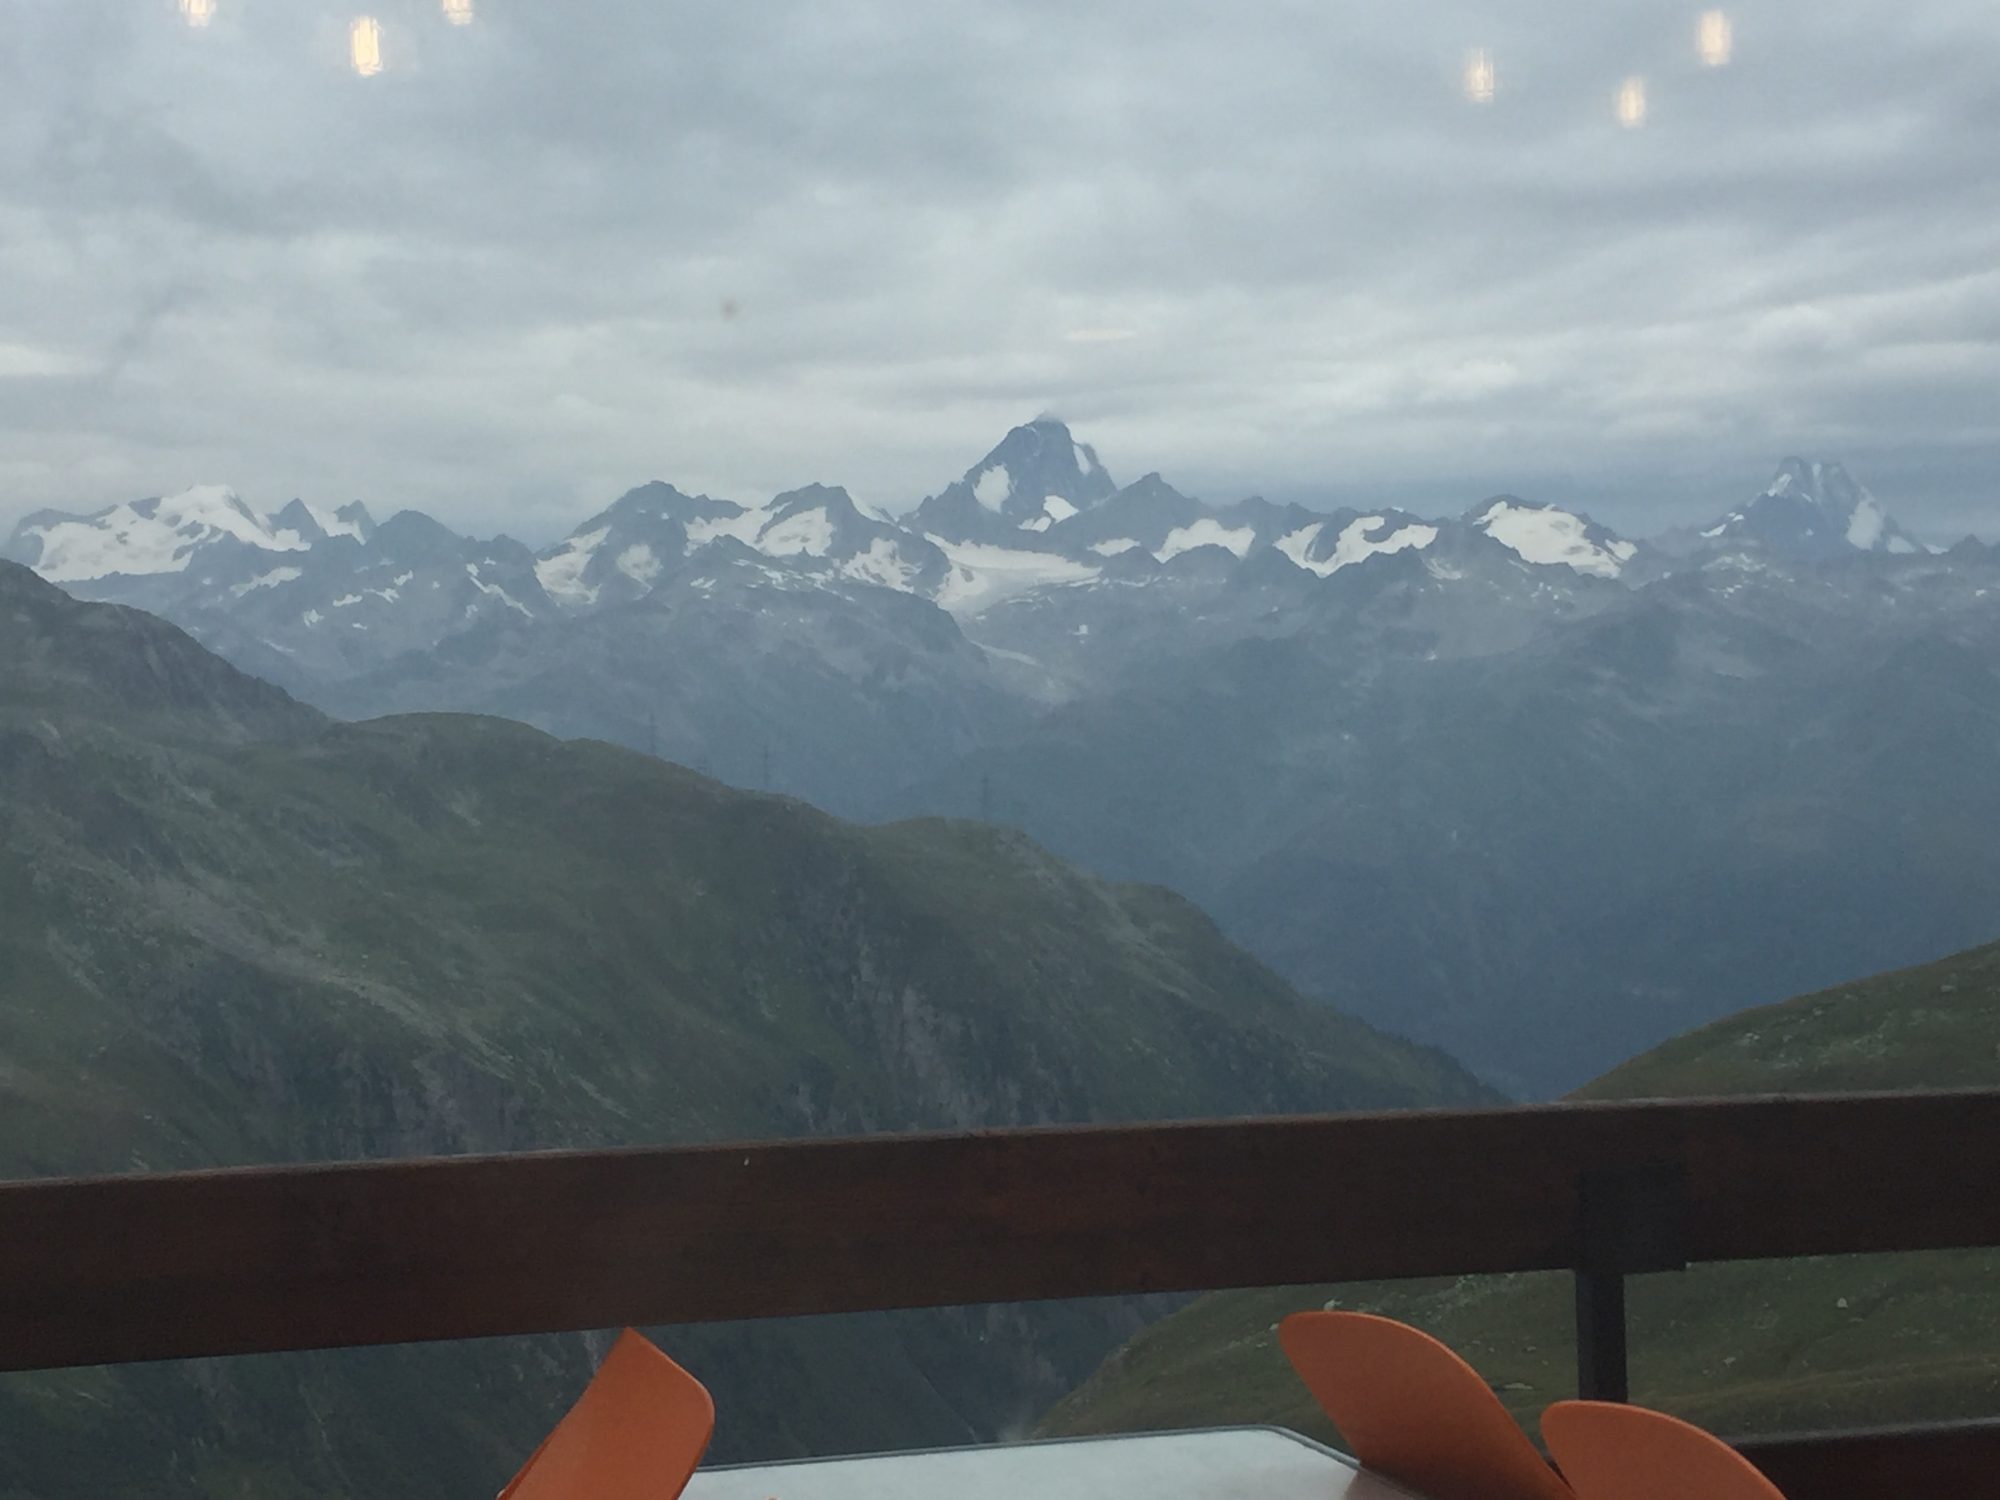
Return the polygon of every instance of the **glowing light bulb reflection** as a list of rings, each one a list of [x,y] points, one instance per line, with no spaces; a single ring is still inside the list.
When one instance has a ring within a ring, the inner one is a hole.
[[[1485,49],[1477,49],[1469,55],[1464,72],[1463,85],[1466,98],[1473,103],[1490,104],[1495,97],[1497,81],[1496,70],[1490,55]]]
[[[353,21],[350,32],[350,56],[353,69],[359,76],[370,77],[381,73],[384,67],[381,46],[381,27],[373,17],[363,16]]]
[[[1727,15],[1718,9],[1700,14],[1697,27],[1697,46],[1702,65],[1713,68],[1729,65],[1733,54],[1733,27]]]
[[[474,19],[474,0],[442,0],[442,8],[445,19],[452,25],[463,26],[471,24]]]
[[[180,13],[189,26],[195,28],[203,28],[209,25],[215,14],[216,0],[179,0]]]
[[[1642,78],[1633,77],[1625,80],[1618,92],[1616,100],[1616,114],[1619,123],[1626,128],[1637,128],[1645,124],[1648,108],[1646,84]]]

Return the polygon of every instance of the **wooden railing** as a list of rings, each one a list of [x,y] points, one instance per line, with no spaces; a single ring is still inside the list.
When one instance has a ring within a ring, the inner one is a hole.
[[[1614,1399],[1624,1390],[1623,1277],[1703,1261],[2000,1245],[2000,1091],[1627,1103],[992,1132],[254,1169],[0,1183],[0,1368],[15,1369],[965,1303],[1551,1269],[1576,1273],[1581,1388]],[[1765,1440],[1755,1452],[1798,1500],[1899,1493],[1940,1499],[2000,1489],[2000,1425]]]

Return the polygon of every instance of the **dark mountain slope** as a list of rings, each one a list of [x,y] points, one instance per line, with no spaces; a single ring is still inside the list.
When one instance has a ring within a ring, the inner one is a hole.
[[[327,721],[271,685],[236,669],[183,633],[136,609],[79,602],[20,565],[0,561],[0,630],[7,647],[0,659],[0,705],[10,718],[23,718],[39,708],[66,716],[81,714],[132,721],[141,717],[155,734],[180,722],[202,737],[217,740],[282,737],[313,732]]]
[[[174,628],[127,611],[84,606],[1,565],[0,829],[0,1173],[26,1175],[288,1160],[1444,1102],[1484,1096],[1448,1061],[1303,1001],[1177,896],[1084,877],[1019,836],[941,820],[857,829],[789,800],[740,793],[648,757],[488,719],[442,715],[334,725],[205,656]],[[0,1382],[0,1470],[18,1496],[490,1493],[588,1368],[586,1340],[570,1338],[23,1377]],[[681,1331],[669,1340],[715,1387],[724,1414],[718,1456],[872,1447],[989,1435],[1026,1419],[1137,1323],[1124,1304],[970,1311]]]
[[[2000,1251],[1979,1251],[1703,1265],[1682,1273],[1633,1278],[1631,1294],[1633,1398],[1727,1432],[1777,1431],[2000,1414]],[[1330,1427],[1284,1363],[1271,1330],[1287,1311],[1336,1302],[1409,1320],[1464,1350],[1524,1422],[1573,1390],[1571,1289],[1566,1275],[1534,1275],[1225,1293],[1205,1298],[1142,1334],[1056,1409],[1048,1424],[1058,1432],[1082,1432],[1237,1421],[1272,1421],[1331,1436]],[[2000,943],[1740,1014],[1656,1047],[1581,1090],[1580,1097],[1604,1099],[1921,1088],[2000,1087]]]

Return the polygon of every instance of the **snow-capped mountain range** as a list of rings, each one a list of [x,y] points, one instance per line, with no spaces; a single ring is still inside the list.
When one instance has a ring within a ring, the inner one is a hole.
[[[645,483],[544,549],[460,535],[424,515],[290,503],[270,514],[213,485],[82,515],[30,515],[4,551],[74,593],[158,612],[239,665],[336,714],[472,710],[651,750],[743,785],[780,789],[850,816],[975,815],[1015,823],[1093,869],[1178,886],[1294,981],[1530,1092],[1553,1088],[1720,1011],[1987,940],[2000,899],[2000,840],[1967,832],[1999,816],[2000,552],[1969,539],[1941,554],[1918,541],[1836,463],[1786,459],[1768,485],[1708,524],[1650,539],[1624,538],[1586,515],[1503,494],[1448,514],[1197,500],[1151,472],[1121,487],[1093,447],[1047,418],[1024,425],[905,516],[888,517],[818,483],[752,505]]]
[[[390,615],[422,615],[427,643],[397,629],[398,648],[435,643],[463,622],[507,610],[528,620],[562,618],[662,593],[707,594],[718,570],[751,569],[770,587],[883,588],[926,599],[966,623],[1013,601],[1111,582],[1122,585],[1280,558],[1305,582],[1402,553],[1425,554],[1432,578],[1456,582],[1467,560],[1548,570],[1566,588],[1572,578],[1650,580],[1678,567],[1769,555],[1789,560],[1865,552],[1905,555],[1927,551],[1837,464],[1787,459],[1765,491],[1710,525],[1669,539],[1659,556],[1582,515],[1512,496],[1496,496],[1454,517],[1422,518],[1396,509],[1319,511],[1251,499],[1215,506],[1178,492],[1155,472],[1119,488],[1094,451],[1051,418],[1015,428],[990,454],[901,520],[861,509],[843,489],[814,484],[755,505],[685,493],[658,481],[638,487],[537,555],[509,540],[457,537],[419,513],[403,513],[381,528],[359,501],[330,512],[297,499],[268,515],[216,484],[81,515],[40,512],[19,523],[4,554],[83,592],[140,592],[172,612],[253,612],[270,628],[267,645],[289,656],[314,632],[373,631]],[[424,592],[450,597],[417,605]]]
[[[750,696],[773,679],[772,657],[818,682],[812,701],[902,676],[904,693],[943,695],[915,716],[942,726],[934,752],[963,747],[968,703],[982,723],[1030,714],[1125,680],[1144,662],[1237,640],[1316,631],[1377,589],[1396,591],[1395,651],[1447,659],[1515,650],[1555,621],[1584,616],[1675,573],[1764,580],[1862,555],[1918,560],[1931,555],[1837,464],[1787,459],[1766,489],[1709,525],[1648,542],[1621,537],[1585,515],[1505,494],[1444,517],[1387,508],[1320,512],[1254,498],[1215,505],[1180,492],[1155,472],[1120,487],[1093,448],[1047,417],[1016,428],[960,477],[899,518],[859,507],[843,489],[815,483],[754,505],[682,491],[659,480],[637,487],[539,553],[508,538],[462,537],[420,513],[401,512],[379,526],[360,502],[329,511],[295,500],[269,515],[213,484],[82,515],[33,514],[18,525],[4,553],[76,592],[155,610],[238,663],[338,712],[433,706],[498,707],[560,732],[586,732],[650,747],[751,780],[767,739],[796,743],[790,714],[774,703],[775,722],[719,731],[720,691],[699,711],[688,702],[690,665],[662,700],[642,706],[630,667],[588,689],[562,661],[587,634],[616,656],[643,637],[729,635],[704,646],[707,668],[760,666]],[[895,811],[887,779],[929,763],[902,742],[855,753],[861,788],[809,755],[783,783],[847,813]]]

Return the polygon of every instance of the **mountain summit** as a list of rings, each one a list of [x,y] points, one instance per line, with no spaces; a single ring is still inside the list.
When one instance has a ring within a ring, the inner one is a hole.
[[[921,503],[915,514],[916,529],[958,541],[1019,542],[1021,532],[1039,532],[1105,500],[1115,492],[1116,485],[1091,448],[1076,441],[1067,426],[1055,418],[1045,417],[1011,430],[999,444],[957,482]]]
[[[1749,541],[1786,556],[1829,557],[1856,551],[1913,555],[1930,550],[1888,515],[1878,500],[1837,462],[1809,461],[1791,456],[1783,461],[1769,486],[1753,500],[1700,532],[1700,538],[1710,543]]]

